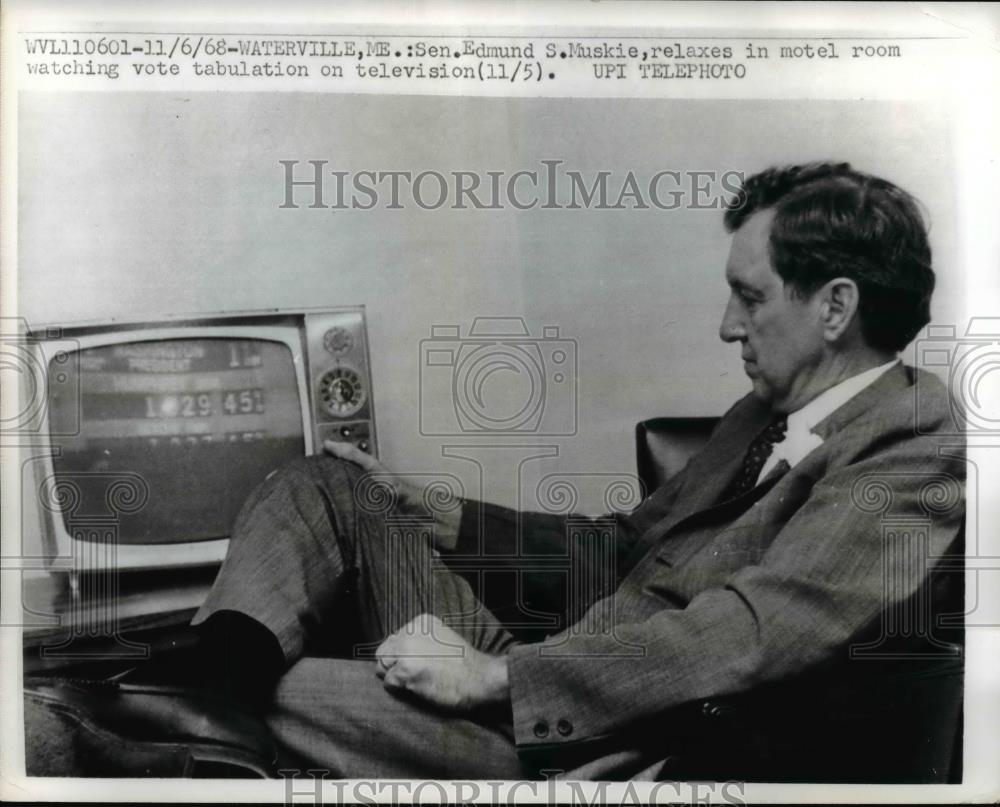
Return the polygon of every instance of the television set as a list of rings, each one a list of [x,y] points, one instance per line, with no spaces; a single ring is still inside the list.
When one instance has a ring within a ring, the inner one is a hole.
[[[255,311],[138,322],[112,321],[36,328],[27,335],[43,380],[37,399],[37,435],[46,446],[33,464],[46,556],[56,566],[75,570],[158,570],[216,563],[224,558],[234,520],[251,491],[284,462],[320,451],[325,440],[350,441],[366,452],[376,453],[376,430],[364,307]]]

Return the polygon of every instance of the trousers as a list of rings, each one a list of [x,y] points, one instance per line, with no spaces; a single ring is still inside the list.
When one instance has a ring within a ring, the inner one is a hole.
[[[279,744],[311,768],[327,770],[337,778],[524,778],[525,772],[515,750],[509,714],[456,715],[387,691],[375,674],[374,650],[383,639],[423,612],[438,616],[481,652],[502,654],[517,641],[476,595],[467,580],[445,567],[433,547],[430,519],[404,515],[387,500],[388,490],[365,487],[369,478],[354,464],[330,457],[314,455],[275,471],[248,499],[233,528],[229,551],[208,597],[191,622],[196,626],[219,611],[235,611],[253,618],[272,633],[280,645],[287,668],[275,688],[265,719]]]

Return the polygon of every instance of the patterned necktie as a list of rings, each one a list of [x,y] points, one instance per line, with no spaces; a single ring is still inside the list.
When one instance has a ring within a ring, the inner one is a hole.
[[[760,472],[774,449],[774,445],[784,439],[787,429],[787,415],[779,415],[769,425],[754,438],[747,451],[740,472],[727,489],[722,498],[723,501],[735,498],[748,492],[756,486]]]

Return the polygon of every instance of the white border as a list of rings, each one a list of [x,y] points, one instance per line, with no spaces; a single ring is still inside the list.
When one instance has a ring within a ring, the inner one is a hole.
[[[990,5],[917,3],[896,6],[873,3],[822,4],[736,4],[566,3],[389,3],[375,7],[355,1],[331,6],[308,3],[241,3],[229,1],[206,7],[177,2],[146,6],[133,3],[6,2],[2,10],[2,78],[0,174],[3,178],[0,230],[0,317],[17,317],[16,235],[17,231],[17,111],[12,69],[15,33],[20,25],[43,26],[66,17],[125,20],[194,26],[238,19],[247,26],[268,24],[280,14],[281,22],[404,25],[520,26],[561,25],[570,17],[576,26],[697,28],[703,30],[737,29],[745,32],[818,30],[885,31],[968,37],[969,50],[963,85],[955,90],[970,99],[961,105],[962,163],[957,181],[966,213],[960,218],[962,250],[969,267],[969,311],[1000,312],[1000,292],[995,270],[1000,263],[1000,232],[996,219],[996,189],[1000,187],[1000,161],[996,158],[1000,134],[996,103],[1000,90],[996,59],[1000,12]],[[0,631],[0,654],[6,661],[2,668],[0,712],[4,727],[0,741],[3,773],[0,797],[6,799],[116,801],[145,799],[283,801],[285,783],[175,782],[24,779],[15,772],[23,768],[20,696],[20,631],[3,627]],[[1000,719],[997,701],[996,659],[1000,657],[1000,640],[995,631],[970,633],[969,663],[984,691],[976,694],[967,732],[991,728],[992,741],[967,749],[967,783],[961,786],[866,787],[862,786],[748,785],[746,795],[752,802],[993,801],[1000,797],[997,780],[995,735]],[[20,523],[17,491],[5,484],[0,508],[5,543],[11,536],[10,525]],[[998,490],[997,462],[984,451],[980,491]],[[981,526],[986,538],[996,535],[997,509],[995,500],[980,503]],[[19,585],[4,585],[2,595],[3,612],[17,611],[20,599]],[[17,388],[0,389],[5,412],[17,405]],[[621,784],[607,790],[611,801],[628,793]],[[565,799],[571,794],[560,784],[555,796]],[[331,785],[325,794],[333,800],[337,792]]]

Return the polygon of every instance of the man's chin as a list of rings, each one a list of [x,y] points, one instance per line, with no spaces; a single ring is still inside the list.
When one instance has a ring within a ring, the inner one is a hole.
[[[774,399],[773,389],[758,378],[751,378],[752,386],[752,394],[763,403],[770,405]]]

